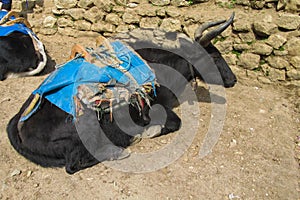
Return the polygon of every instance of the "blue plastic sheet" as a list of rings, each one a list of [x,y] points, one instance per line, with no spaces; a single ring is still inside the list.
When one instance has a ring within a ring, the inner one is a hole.
[[[148,65],[132,50],[119,41],[111,42],[111,44],[118,58],[122,62],[121,66],[128,71],[135,80],[132,79],[117,68],[110,66],[100,67],[88,62],[82,57],[77,58],[66,63],[50,74],[42,83],[39,88],[32,92],[45,98],[64,111],[72,115],[76,119],[76,106],[74,100],[74,96],[76,96],[78,86],[82,84],[97,83],[107,83],[113,80],[127,87],[133,87],[133,88],[141,86],[146,83],[151,83],[154,87],[155,75]],[[20,120],[23,121],[30,117],[36,109],[32,109],[34,110]]]

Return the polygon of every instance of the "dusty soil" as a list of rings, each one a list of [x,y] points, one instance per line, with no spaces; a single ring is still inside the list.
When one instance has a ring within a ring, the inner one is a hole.
[[[32,163],[16,153],[10,144],[6,132],[6,126],[9,120],[16,113],[32,91],[40,84],[47,74],[33,77],[10,79],[0,82],[0,182],[0,199],[299,199],[299,164],[296,158],[297,152],[295,140],[297,135],[300,135],[300,116],[295,104],[295,89],[274,84],[268,85],[259,83],[251,74],[246,74],[244,70],[233,67],[234,72],[238,75],[238,82],[235,87],[226,90],[226,116],[222,133],[211,154],[202,159],[199,158],[198,154],[210,122],[211,106],[214,102],[210,101],[205,85],[198,90],[199,106],[201,110],[199,125],[197,132],[193,142],[179,159],[162,169],[147,173],[130,173],[117,170],[100,163],[95,166],[72,175],[68,175],[63,168],[43,168]],[[53,36],[49,37],[41,36],[52,60],[51,65],[66,61],[69,55],[71,46],[75,43],[80,43],[89,46],[94,44],[94,38],[71,38],[63,36]],[[132,152],[154,151],[171,142],[177,133],[152,139],[145,139],[131,148]],[[218,10],[214,9],[214,13],[223,13],[222,9]],[[230,13],[231,9],[223,12]]]

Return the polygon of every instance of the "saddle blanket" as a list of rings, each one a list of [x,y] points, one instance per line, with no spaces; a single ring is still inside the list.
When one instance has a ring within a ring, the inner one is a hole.
[[[155,75],[151,68],[146,63],[135,51],[120,41],[109,42],[114,51],[108,53],[107,49],[101,46],[94,51],[90,49],[91,55],[103,63],[107,63],[108,57],[112,61],[112,57],[117,59],[119,64],[117,65],[98,66],[92,63],[88,62],[81,56],[75,58],[60,66],[46,78],[40,86],[33,93],[36,97],[34,105],[30,105],[21,117],[21,121],[27,120],[36,110],[37,112],[42,96],[64,111],[72,115],[75,120],[81,107],[78,104],[78,100],[83,102],[89,106],[96,109],[100,107],[101,102],[126,100],[129,104],[133,95],[140,100],[134,101],[139,103],[141,98],[148,103],[150,90],[155,93]],[[100,60],[105,58],[106,60]]]

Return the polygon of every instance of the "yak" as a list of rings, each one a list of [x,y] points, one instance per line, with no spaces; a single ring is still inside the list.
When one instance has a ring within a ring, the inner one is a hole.
[[[140,104],[126,103],[119,102],[113,105],[109,103],[103,104],[114,112],[107,112],[100,115],[83,103],[84,114],[76,118],[58,107],[45,98],[41,97],[36,100],[36,95],[31,94],[20,110],[9,122],[7,129],[9,140],[16,151],[31,161],[44,167],[65,167],[67,173],[71,174],[105,160],[124,159],[128,154],[124,149],[133,143],[147,126],[156,119],[151,118],[156,111],[151,111],[151,106],[159,104],[164,108],[167,116],[159,132],[149,136],[153,137],[179,130],[181,125],[181,119],[172,110],[176,102],[176,95],[182,91],[188,81],[198,77],[211,84],[219,84],[228,87],[233,87],[237,81],[236,77],[218,50],[210,41],[224,31],[233,22],[234,14],[228,20],[206,23],[199,27],[195,32],[195,40],[190,39],[186,34],[174,32],[167,32],[157,29],[139,29],[116,36],[112,39],[120,40],[136,51],[139,55],[151,68],[158,64],[169,67],[179,72],[186,80],[185,82],[164,74],[156,79],[156,86],[149,93],[148,103],[144,101]],[[24,114],[33,101],[39,101],[39,105],[35,112],[25,121],[21,120]],[[204,35],[204,30],[219,24],[217,28]],[[125,132],[119,125],[124,122],[128,123]],[[165,86],[164,79],[170,80],[170,84]],[[155,74],[160,74],[158,70],[163,70],[163,68],[155,69]],[[213,71],[213,65],[218,66]]]
[[[30,28],[30,24],[28,22],[25,18],[19,16],[19,13],[10,10],[12,1],[8,0],[2,2],[2,8],[0,11],[0,80],[3,80],[7,78],[14,77],[31,76],[40,73],[45,67],[47,62],[47,58],[43,44]]]

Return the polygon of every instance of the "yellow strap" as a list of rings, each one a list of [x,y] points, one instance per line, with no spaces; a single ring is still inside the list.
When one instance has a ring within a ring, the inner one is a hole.
[[[22,115],[23,116],[25,116],[29,114],[33,109],[40,98],[40,95],[39,94],[35,94],[35,95],[31,102],[27,108]]]

